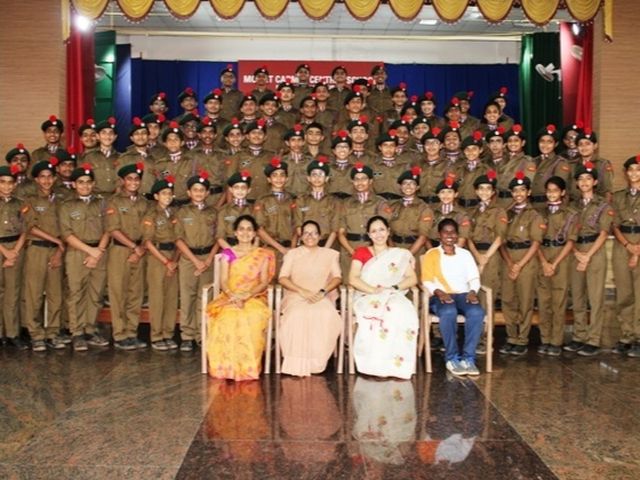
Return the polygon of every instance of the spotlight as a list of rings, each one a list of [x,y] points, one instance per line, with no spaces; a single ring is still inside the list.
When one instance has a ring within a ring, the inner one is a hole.
[[[89,19],[81,15],[75,15],[74,20],[74,21],[76,28],[82,32],[86,32],[90,30],[92,23]]]
[[[572,32],[575,37],[577,37],[580,35],[581,31],[581,27],[579,23],[573,23],[571,27]]]

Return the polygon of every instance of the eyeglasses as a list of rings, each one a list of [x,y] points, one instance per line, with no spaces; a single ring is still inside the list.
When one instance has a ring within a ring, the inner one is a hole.
[[[320,234],[316,231],[303,231],[302,234],[303,237],[318,237],[319,235]]]
[[[326,176],[324,172],[322,171],[313,171],[310,175],[310,177],[315,177],[319,178],[319,177],[323,178]]]

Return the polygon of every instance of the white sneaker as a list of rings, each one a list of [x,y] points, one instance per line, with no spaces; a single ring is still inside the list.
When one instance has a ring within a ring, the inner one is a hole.
[[[460,363],[461,367],[465,370],[467,375],[475,376],[480,375],[480,371],[479,370],[473,362],[468,360],[461,360]]]
[[[461,376],[467,375],[467,370],[463,367],[459,361],[455,360],[450,360],[446,362],[446,367],[448,371],[454,375]]]

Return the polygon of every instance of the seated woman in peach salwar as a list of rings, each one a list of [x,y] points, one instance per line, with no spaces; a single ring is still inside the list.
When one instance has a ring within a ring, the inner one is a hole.
[[[338,251],[318,246],[319,239],[321,234],[319,225],[315,221],[309,220],[302,225],[302,239],[303,245],[286,253],[279,276],[279,282],[285,289],[283,304],[283,313],[280,320],[279,335],[281,348],[283,355],[282,373],[298,376],[305,376],[323,372],[334,349],[341,330],[341,318],[335,307],[337,294],[335,290],[341,283],[341,275]]]
[[[248,215],[241,215],[234,223],[234,231],[239,244],[223,251],[220,271],[221,293],[207,307],[208,332],[206,345],[208,360],[208,370],[211,377],[238,380],[250,380],[257,379],[261,371],[262,358],[265,348],[265,334],[271,312],[266,299],[266,290],[275,273],[275,254],[271,250],[254,246],[253,241],[257,234],[258,226],[254,218]]]

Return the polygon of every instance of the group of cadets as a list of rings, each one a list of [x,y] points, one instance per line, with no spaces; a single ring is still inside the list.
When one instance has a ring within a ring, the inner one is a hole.
[[[459,247],[469,249],[479,265],[482,281],[501,298],[508,340],[499,350],[501,354],[526,354],[535,300],[540,314],[541,354],[556,356],[563,350],[586,356],[598,354],[602,335],[606,258],[604,244],[609,234],[614,233],[613,266],[616,282],[617,312],[623,334],[613,352],[640,357],[640,212],[640,155],[623,163],[629,187],[613,194],[611,163],[599,157],[596,133],[581,125],[545,126],[535,136],[540,154],[535,159],[525,154],[525,130],[505,113],[508,90],[501,88],[485,104],[481,120],[469,115],[473,92],[458,92],[437,116],[438,103],[432,92],[409,97],[405,83],[389,89],[383,64],[372,68],[372,81],[361,79],[348,86],[346,68],[337,65],[331,74],[336,85],[308,84],[310,66],[302,63],[295,72],[300,83],[280,83],[275,93],[267,88],[267,66],[255,71],[256,88],[246,95],[234,89],[235,75],[231,66],[220,72],[221,85],[203,98],[199,115],[196,92],[187,86],[178,96],[182,112],[169,121],[166,94],[160,91],[149,100],[150,114],[133,120],[127,132],[131,145],[121,154],[112,146],[122,129],[112,117],[97,123],[90,118],[79,130],[83,154],[61,147],[64,123],[53,115],[41,125],[46,145],[30,153],[21,143],[6,154],[7,165],[0,167],[0,269],[2,340],[24,349],[20,326],[28,328],[32,350],[63,349],[69,342],[77,352],[110,344],[95,327],[105,289],[109,298],[115,347],[126,351],[148,347],[137,335],[143,297],[148,296],[152,348],[159,351],[178,349],[189,352],[198,346],[202,286],[212,281],[212,264],[217,250],[235,244],[233,223],[240,215],[253,214],[259,225],[259,240],[282,255],[297,244],[302,223],[311,219],[321,226],[321,245],[339,249],[345,279],[353,250],[369,242],[365,227],[370,216],[382,215],[390,221],[393,243],[418,256],[438,244],[437,223],[451,217],[459,224]],[[568,293],[572,298],[574,326],[571,343],[563,344]],[[180,346],[174,340],[174,325],[180,311]]]

